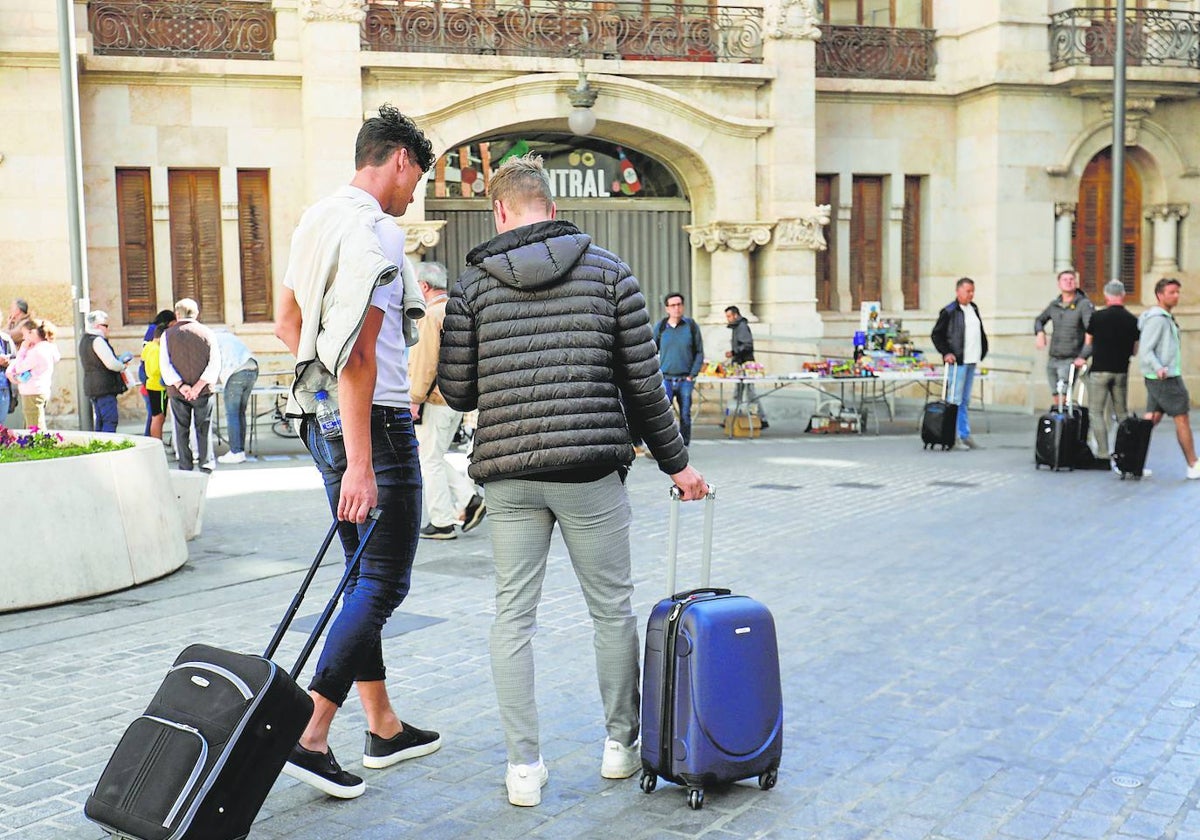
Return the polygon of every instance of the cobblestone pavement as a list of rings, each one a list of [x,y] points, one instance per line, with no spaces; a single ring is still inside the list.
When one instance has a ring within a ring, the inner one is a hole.
[[[777,618],[783,666],[786,731],[779,785],[767,793],[748,782],[710,791],[703,811],[689,811],[680,788],[664,783],[647,797],[633,780],[605,781],[598,774],[603,731],[586,614],[561,543],[555,542],[536,639],[544,753],[552,775],[540,808],[509,807],[503,788],[504,751],[485,652],[492,609],[487,525],[454,541],[421,543],[411,596],[386,643],[390,686],[403,718],[444,733],[438,754],[365,774],[369,792],[354,802],[333,801],[285,776],[270,795],[250,838],[752,838],[935,838],[939,840],[1074,838],[1199,838],[1200,705],[1197,484],[1187,483],[1171,429],[1159,429],[1151,453],[1152,479],[1133,483],[1103,472],[1051,473],[1032,469],[1032,418],[996,421],[980,452],[923,453],[914,435],[813,438],[775,427],[761,441],[723,441],[707,426],[693,446],[694,461],[719,490],[714,582],[765,600]],[[94,840],[104,835],[84,820],[80,809],[122,729],[145,705],[178,649],[197,639],[251,652],[262,647],[325,528],[326,510],[314,468],[295,451],[215,473],[202,532],[181,572],[141,588],[71,605],[0,616],[0,837]],[[634,565],[640,616],[663,593],[667,480],[643,459],[629,477],[635,512]],[[332,745],[348,766],[356,767],[364,720],[354,698],[335,722]],[[696,576],[701,505],[684,509],[682,587]],[[303,636],[292,632],[279,659],[289,664]],[[336,568],[321,571],[313,593],[332,587]],[[315,594],[301,615],[320,610]]]

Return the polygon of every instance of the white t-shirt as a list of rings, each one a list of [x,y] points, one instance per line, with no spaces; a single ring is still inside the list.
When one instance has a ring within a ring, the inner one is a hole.
[[[376,345],[377,372],[372,404],[394,407],[410,407],[411,399],[408,372],[408,355],[403,333],[403,283],[398,273],[392,282],[376,288],[372,294],[370,305],[384,312],[384,319]],[[404,266],[404,233],[390,215],[377,222],[375,229],[385,256],[399,266]],[[348,184],[341,189],[356,191],[382,212],[377,200],[367,192]]]
[[[963,358],[959,363],[964,364],[978,364],[982,357],[982,328],[980,320],[973,306],[969,305],[965,306],[960,306],[964,315],[964,337]]]

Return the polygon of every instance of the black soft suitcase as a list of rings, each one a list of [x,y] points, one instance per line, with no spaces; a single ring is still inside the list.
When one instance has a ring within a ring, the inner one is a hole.
[[[1069,377],[1065,405],[1060,409],[1052,409],[1038,419],[1035,442],[1035,469],[1045,465],[1056,471],[1062,469],[1074,470],[1079,463],[1081,448],[1087,451],[1086,437],[1088,433],[1080,427],[1089,421],[1086,409],[1076,406],[1073,401],[1075,369],[1072,365]]]
[[[701,580],[705,587],[672,595],[656,604],[649,618],[646,633],[642,707],[642,790],[651,794],[659,777],[687,787],[688,806],[696,810],[703,806],[705,787],[755,777],[763,791],[774,787],[782,753],[783,713],[777,639],[772,615],[764,605],[749,597],[707,587],[711,554],[714,495],[710,491],[706,504]],[[679,508],[678,491],[673,487],[669,534],[668,592],[674,591]]]
[[[927,402],[923,409],[921,420],[921,436],[924,448],[941,447],[943,451],[953,448],[956,440],[958,405],[948,401],[948,376],[950,365],[946,365],[943,374],[943,392],[941,400]]]
[[[1150,420],[1131,415],[1120,422],[1117,428],[1113,455],[1115,466],[1124,480],[1128,475],[1138,480],[1143,476],[1154,425]]]
[[[304,646],[290,674],[271,660],[338,530],[335,521],[263,656],[241,654],[202,644],[191,644],[180,653],[145,712],[128,726],[84,807],[85,815],[115,837],[137,840],[240,840],[248,835],[250,826],[312,714],[312,699],[295,682],[330,618],[379,518],[377,508],[333,595]]]

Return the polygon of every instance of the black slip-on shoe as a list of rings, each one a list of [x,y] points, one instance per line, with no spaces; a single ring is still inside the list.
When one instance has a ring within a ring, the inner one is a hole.
[[[389,739],[382,738],[369,731],[366,732],[363,760],[364,767],[375,769],[385,768],[401,761],[431,754],[440,748],[441,742],[439,733],[432,731],[425,731],[401,722],[403,728],[401,732]]]
[[[443,526],[439,527],[429,523],[419,531],[420,538],[445,540],[456,539],[457,535],[453,525]]]
[[[284,773],[310,785],[333,797],[348,799],[359,797],[365,792],[365,783],[361,778],[342,769],[333,754],[331,749],[323,753],[308,750],[297,744],[293,749],[283,769]]]
[[[478,526],[481,522],[486,514],[486,508],[483,497],[475,494],[468,503],[466,507],[462,527],[462,531],[466,533]]]

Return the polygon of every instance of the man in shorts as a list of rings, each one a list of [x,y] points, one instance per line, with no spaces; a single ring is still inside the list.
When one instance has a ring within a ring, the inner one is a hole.
[[[1081,366],[1083,362],[1079,360],[1094,307],[1079,287],[1077,274],[1072,268],[1058,272],[1057,279],[1059,294],[1035,320],[1034,329],[1037,350],[1049,349],[1047,376],[1053,400],[1053,407],[1060,410],[1064,404],[1072,366]],[[1047,324],[1052,325],[1049,342],[1045,332]]]
[[[1140,341],[1139,360],[1147,391],[1147,406],[1145,418],[1157,424],[1165,414],[1174,418],[1177,438],[1187,464],[1186,478],[1190,480],[1200,479],[1200,466],[1198,462],[1189,418],[1190,398],[1182,377],[1181,364],[1181,344],[1179,327],[1171,313],[1180,300],[1181,283],[1174,278],[1162,278],[1155,285],[1156,305],[1149,308],[1139,317]]]

